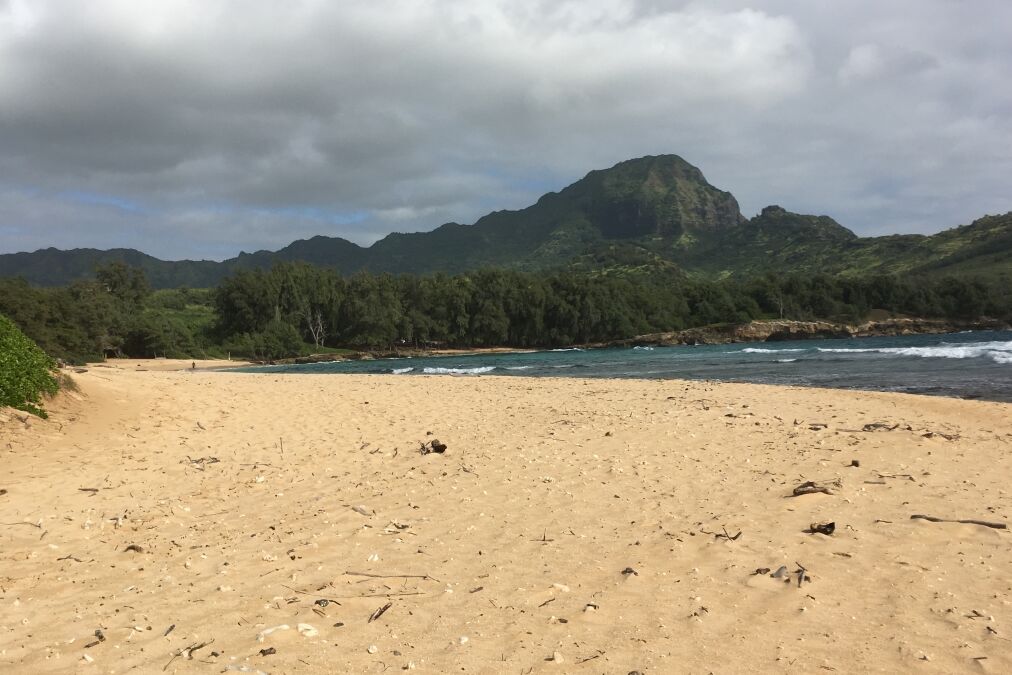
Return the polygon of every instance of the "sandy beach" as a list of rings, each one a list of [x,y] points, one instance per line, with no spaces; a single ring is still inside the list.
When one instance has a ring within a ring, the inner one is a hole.
[[[911,519],[911,515],[1006,524],[1012,512],[1012,405],[892,394],[673,381],[241,374],[160,370],[131,363],[74,374],[82,392],[60,395],[46,421],[7,411],[0,415],[0,670],[12,672],[377,673],[388,671],[513,673],[1012,672],[1012,533],[986,525]],[[795,488],[810,480],[829,491],[793,496]],[[833,534],[808,533],[809,525],[833,522]],[[420,453],[437,438],[445,453]]]

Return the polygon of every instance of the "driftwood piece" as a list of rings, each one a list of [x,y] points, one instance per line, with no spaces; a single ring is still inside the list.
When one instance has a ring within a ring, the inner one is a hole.
[[[792,492],[792,496],[799,496],[808,494],[821,493],[829,495],[835,494],[831,488],[842,488],[842,482],[839,478],[834,480],[822,482],[811,481],[807,481],[794,488]]]
[[[1009,528],[1006,523],[1002,523],[987,521],[972,519],[948,519],[919,514],[914,514],[909,518],[924,520],[937,523],[954,523],[979,525],[995,529],[1000,529],[1004,530]]]

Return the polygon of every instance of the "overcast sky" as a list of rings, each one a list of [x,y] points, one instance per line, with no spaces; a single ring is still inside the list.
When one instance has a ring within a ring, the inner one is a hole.
[[[1012,13],[1011,0],[597,0],[524,2],[520,0],[285,0],[0,0],[0,253],[49,247],[133,247],[163,258],[224,258],[322,233],[368,244],[392,231],[430,230],[447,221],[469,223],[490,210],[523,207],[594,170],[645,154],[676,153],[701,169],[711,183],[736,195],[747,217],[774,203],[802,213],[829,214],[861,235],[936,231],[1012,209]]]

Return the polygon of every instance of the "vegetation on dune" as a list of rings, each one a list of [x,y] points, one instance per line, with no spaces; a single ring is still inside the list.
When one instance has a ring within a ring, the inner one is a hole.
[[[47,416],[42,407],[42,395],[55,395],[58,388],[55,372],[56,364],[8,318],[0,313],[0,407],[11,407],[43,417]]]

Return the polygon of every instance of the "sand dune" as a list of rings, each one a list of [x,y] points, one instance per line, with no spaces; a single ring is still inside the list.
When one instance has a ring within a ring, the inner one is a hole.
[[[7,414],[0,427],[4,472],[0,484],[0,669],[15,672],[290,672],[377,673],[387,671],[524,673],[957,672],[1012,672],[1012,533],[979,525],[910,520],[912,514],[1006,523],[1012,507],[1012,405],[887,394],[665,381],[242,374],[201,372],[138,372],[135,368],[91,369],[77,377],[84,394],[56,402],[48,422]],[[842,483],[831,493],[790,497],[795,486],[807,480]],[[420,444],[437,438],[449,447],[444,454],[419,454]],[[833,521],[833,535],[805,533],[810,524]],[[787,578],[770,577],[782,565]]]

